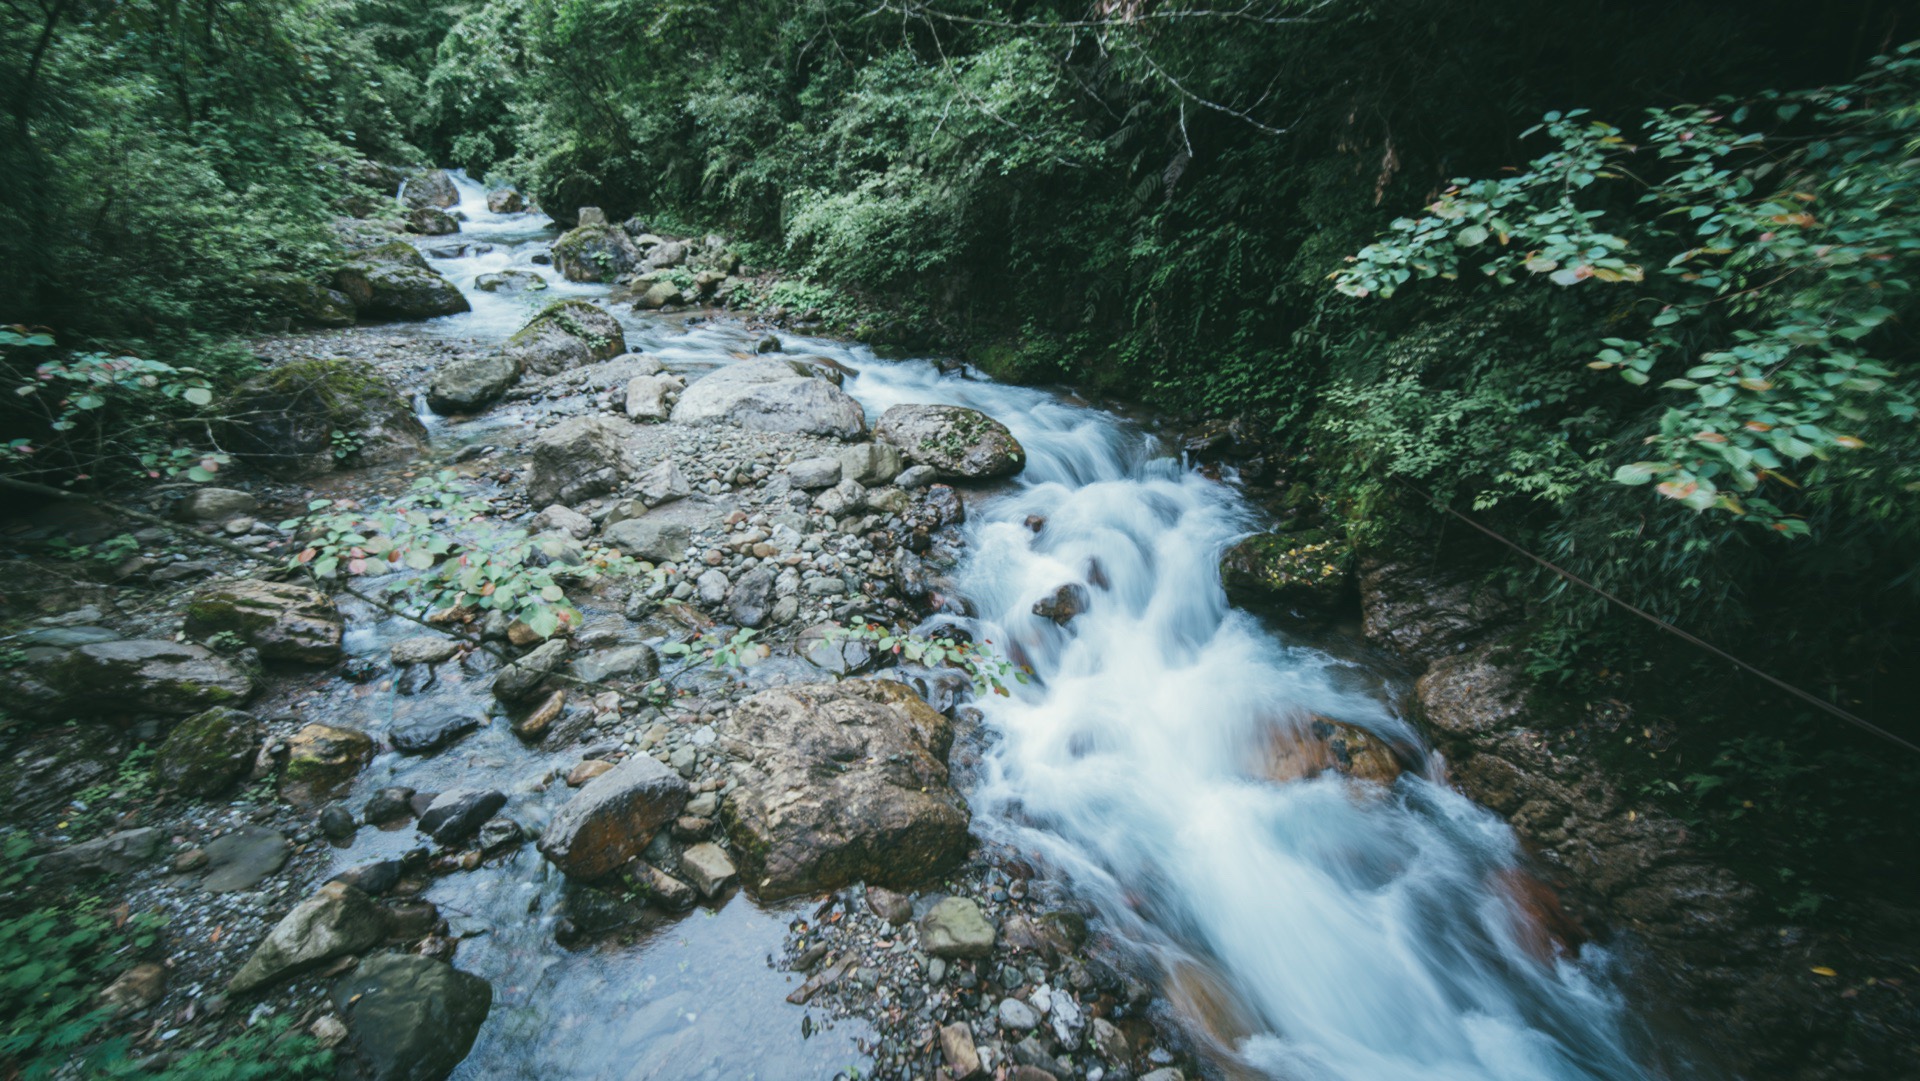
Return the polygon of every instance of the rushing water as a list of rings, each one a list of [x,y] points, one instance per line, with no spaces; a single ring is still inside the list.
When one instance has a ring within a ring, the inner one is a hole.
[[[941,373],[929,362],[888,362],[849,344],[802,338],[788,349],[831,356],[857,371],[846,387],[874,415],[899,402],[971,405],[1007,423],[1029,452],[1029,467],[1017,481],[971,499],[967,551],[955,582],[978,614],[968,628],[1029,660],[1036,682],[981,704],[990,747],[971,799],[978,829],[1041,856],[1101,911],[1106,927],[1155,961],[1223,1067],[1290,1081],[1520,1081],[1641,1078],[1619,1001],[1598,972],[1606,957],[1589,945],[1581,962],[1541,952],[1525,931],[1527,916],[1500,884],[1520,863],[1514,836],[1496,817],[1415,770],[1386,788],[1329,774],[1279,784],[1255,767],[1270,740],[1295,736],[1309,711],[1362,727],[1406,748],[1420,740],[1344,661],[1286,639],[1226,603],[1216,569],[1222,550],[1258,523],[1236,488],[1185,469],[1128,422],[1050,393]],[[827,1077],[849,1051],[845,1035],[802,1047],[763,958],[784,919],[738,898],[719,914],[697,915],[629,953],[565,955],[534,916],[557,888],[526,868],[456,877],[438,889],[492,934],[462,949],[462,964],[494,979],[503,1003],[459,1077]],[[470,294],[474,311],[418,325],[417,334],[499,341],[556,296],[604,296],[605,287],[568,284],[536,260],[555,234],[541,214],[491,215],[477,186],[459,176],[465,233],[421,242],[426,250],[470,246],[432,262]],[[737,323],[636,314],[619,307],[632,349],[657,353],[673,370],[695,374],[739,356],[751,339]],[[1031,613],[1033,603],[1070,581],[1089,585],[1090,609],[1063,628]],[[476,275],[509,267],[544,274],[551,288],[518,296],[473,291]],[[377,781],[433,788],[434,761],[397,764]],[[470,740],[456,757],[528,758],[532,752]],[[512,811],[538,820],[549,799],[516,792]]]

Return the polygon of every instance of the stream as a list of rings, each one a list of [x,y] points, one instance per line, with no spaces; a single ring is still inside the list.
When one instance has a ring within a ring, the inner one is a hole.
[[[1122,940],[1207,1007],[1193,1020],[1246,1076],[1305,1081],[1532,1081],[1652,1076],[1601,949],[1587,944],[1577,961],[1528,949],[1525,915],[1498,883],[1522,861],[1507,824],[1449,789],[1435,757],[1386,788],[1332,773],[1276,784],[1254,766],[1269,741],[1296,737],[1313,713],[1361,727],[1404,749],[1422,746],[1369,665],[1290,638],[1227,603],[1216,568],[1221,551],[1260,522],[1235,485],[1187,469],[1140,426],[1052,391],[1002,386],[920,361],[887,361],[852,343],[784,336],[790,351],[833,357],[854,372],[844,387],[874,416],[900,402],[970,405],[1006,423],[1028,451],[1029,467],[1012,483],[968,495],[967,553],[954,579],[975,615],[961,624],[1029,661],[1035,682],[980,703],[987,745],[968,792],[977,833],[1035,854]],[[862,1065],[862,1022],[801,1025],[803,1009],[782,1001],[798,979],[769,965],[799,907],[760,907],[744,896],[664,925],[635,946],[565,950],[554,943],[552,915],[564,884],[529,845],[508,862],[438,879],[427,896],[466,934],[458,964],[493,981],[495,1009],[456,1079],[827,1078]],[[558,233],[543,214],[492,215],[479,186],[457,173],[463,233],[418,241],[434,267],[468,293],[472,312],[386,330],[425,336],[500,342],[543,305],[565,296],[604,297],[609,287],[568,283],[537,260]],[[510,793],[509,816],[538,825],[569,793],[540,782],[578,756],[524,747],[501,725],[489,725],[446,754],[419,759],[386,754],[358,779],[350,804],[392,784],[433,791],[484,781]],[[636,312],[617,306],[631,351],[652,353],[690,379],[750,349],[753,337],[739,321]],[[376,733],[422,711],[486,708],[485,680],[443,681],[414,696],[345,685],[316,694],[315,713],[346,715]],[[526,420],[539,405],[509,402],[468,423],[429,420],[438,453]],[[417,629],[353,609],[348,651],[372,657]],[[342,869],[410,848],[412,831],[365,830],[335,858]],[[1031,612],[1034,603],[1069,581],[1088,584],[1089,608],[1064,628]],[[551,288],[516,295],[473,290],[475,276],[508,267],[543,274]]]

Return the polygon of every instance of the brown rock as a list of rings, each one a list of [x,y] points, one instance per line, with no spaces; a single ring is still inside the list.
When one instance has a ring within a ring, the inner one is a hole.
[[[531,741],[536,741],[544,737],[551,726],[562,714],[566,701],[566,691],[556,690],[512,727],[515,734]]]
[[[315,723],[304,727],[289,740],[289,754],[283,777],[282,793],[295,803],[306,804],[330,797],[344,787],[373,758],[374,746],[370,737],[358,730]]]
[[[217,633],[232,633],[257,649],[265,659],[328,665],[340,660],[344,622],[330,598],[316,590],[295,584],[246,579],[207,586],[198,592],[188,606],[184,629],[189,636],[201,640]]]
[[[965,1081],[980,1074],[982,1068],[969,1026],[963,1021],[939,1027],[939,1039],[949,1075],[954,1081]]]
[[[164,995],[168,981],[166,967],[156,963],[145,963],[135,966],[117,977],[100,995],[101,1003],[119,1015],[147,1008],[159,1002]]]
[[[614,769],[614,763],[603,759],[593,759],[579,763],[566,777],[567,786],[576,788],[582,787],[592,780]]]
[[[648,755],[635,753],[609,771],[589,781],[554,817],[540,838],[539,850],[568,876],[586,881],[609,874],[642,853],[660,828],[673,820],[687,801],[689,789],[683,778]]]

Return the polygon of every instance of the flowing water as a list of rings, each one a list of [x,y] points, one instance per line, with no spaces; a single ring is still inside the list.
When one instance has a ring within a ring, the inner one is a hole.
[[[931,362],[889,362],[848,343],[789,338],[788,350],[832,356],[856,371],[846,387],[875,416],[893,403],[940,402],[973,406],[1007,423],[1029,452],[1029,467],[1016,481],[969,498],[968,553],[954,580],[975,613],[968,628],[1031,662],[1035,682],[982,703],[987,757],[969,795],[979,831],[1038,855],[1099,910],[1107,929],[1154,961],[1225,1069],[1293,1081],[1525,1081],[1646,1077],[1601,952],[1588,945],[1578,964],[1529,940],[1527,916],[1501,885],[1521,862],[1515,839],[1502,821],[1436,782],[1438,763],[1403,774],[1389,789],[1329,773],[1279,784],[1257,769],[1262,747],[1299,736],[1309,712],[1362,727],[1405,749],[1421,746],[1365,669],[1284,637],[1226,602],[1216,568],[1222,550],[1259,523],[1236,487],[1189,471],[1129,422],[1054,393],[941,374]],[[462,948],[461,964],[494,980],[501,1004],[459,1077],[825,1077],[854,1058],[849,1025],[802,1043],[797,1010],[779,1003],[790,978],[766,968],[787,916],[738,898],[718,914],[698,914],[627,951],[566,954],[539,923],[558,887],[525,855],[515,866],[445,879],[432,896],[490,932]],[[459,177],[466,232],[422,244],[484,243],[492,250],[432,260],[473,298],[474,312],[416,325],[419,334],[499,341],[534,310],[561,295],[604,296],[605,287],[567,284],[535,261],[555,233],[542,215],[490,215],[476,185]],[[657,352],[672,369],[693,374],[730,361],[751,339],[738,323],[636,314],[620,306],[631,349]],[[535,773],[538,757],[501,736],[425,762],[389,763],[388,773],[361,783],[446,787],[426,772],[469,768],[477,756]],[[474,275],[507,267],[544,272],[553,288],[519,297],[471,291]],[[1031,613],[1033,603],[1070,581],[1088,585],[1090,609],[1063,628]],[[510,813],[538,822],[553,797],[516,791]],[[458,429],[510,423],[513,406]],[[365,841],[340,862],[366,858]]]

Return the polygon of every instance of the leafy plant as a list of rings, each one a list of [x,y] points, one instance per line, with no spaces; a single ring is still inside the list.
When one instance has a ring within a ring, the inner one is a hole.
[[[155,786],[151,763],[156,749],[144,744],[133,749],[122,759],[112,779],[80,790],[71,799],[73,811],[62,824],[73,838],[90,838],[125,823],[129,817],[142,814],[155,796]]]
[[[679,656],[691,659],[697,657],[715,669],[739,669],[745,667],[745,658],[751,652],[759,648],[753,641],[759,632],[750,628],[741,628],[725,639],[711,631],[702,632],[691,642],[670,642],[663,646],[662,652],[670,656]]]
[[[978,643],[939,635],[921,635],[868,623],[864,618],[855,616],[848,626],[831,628],[828,632],[830,639],[853,639],[870,643],[876,650],[931,667],[955,667],[967,674],[978,693],[1009,694],[1008,679],[1023,685],[1029,682],[1030,674],[994,651],[990,639]]]

